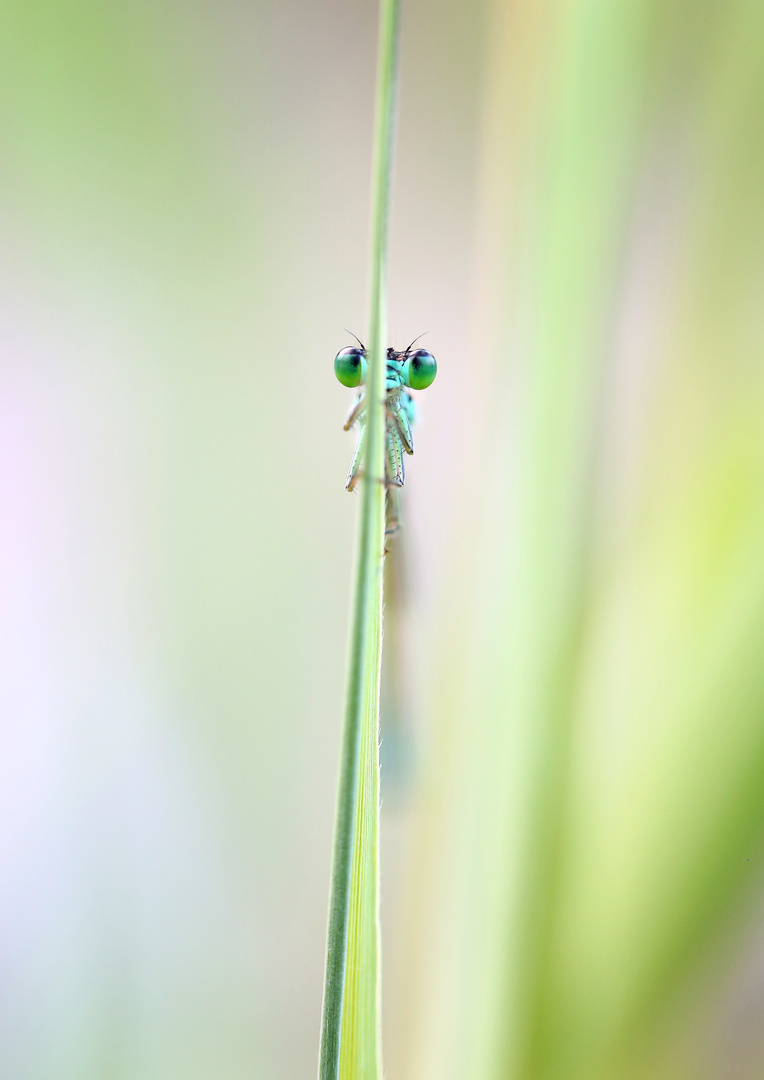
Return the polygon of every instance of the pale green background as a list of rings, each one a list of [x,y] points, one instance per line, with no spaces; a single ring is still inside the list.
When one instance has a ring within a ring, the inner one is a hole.
[[[343,327],[365,333],[369,179],[376,31],[374,3],[25,2],[4,4],[0,16],[1,207],[0,212],[2,525],[2,864],[0,895],[0,1075],[14,1079],[302,1077],[314,1073],[317,1050],[334,790],[339,744],[356,500],[342,490],[354,439],[340,430],[351,397],[332,376],[333,354],[350,340]],[[478,16],[451,5],[408,4],[392,248],[391,333],[400,346],[425,329],[442,369],[426,398],[409,488],[422,626],[416,666],[431,663],[432,595],[450,519],[460,505],[454,477],[478,415],[463,416],[462,393],[474,396],[470,334],[478,64]]]
[[[438,380],[424,395],[406,492],[411,596],[403,637],[406,710],[399,773],[383,763],[383,901],[387,1072],[395,1080],[503,1080],[504,1027],[527,1007],[522,972],[505,914],[533,874],[534,739],[542,746],[539,786],[559,766],[562,846],[547,940],[542,926],[535,1080],[744,1080],[761,1074],[764,1006],[761,885],[764,808],[764,319],[764,75],[764,17],[759,0],[535,0],[529,3],[404,0],[402,72],[390,263],[390,342],[401,347],[422,330],[439,363]],[[365,327],[370,156],[377,12],[375,3],[8,0],[0,7],[0,1070],[2,1080],[295,1080],[315,1073],[356,500],[342,490],[354,439],[340,430],[351,396],[332,376],[333,354]],[[554,666],[554,633],[565,626],[568,591],[583,598],[572,677]],[[556,714],[533,697],[540,689],[560,704],[567,735],[543,748]]]

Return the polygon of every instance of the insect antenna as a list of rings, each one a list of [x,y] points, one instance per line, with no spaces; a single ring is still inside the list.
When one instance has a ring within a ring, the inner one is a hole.
[[[365,346],[355,334],[345,328],[345,332],[349,334],[356,340],[361,348],[362,352],[366,352]]]
[[[414,344],[429,332],[426,331],[416,337],[407,348],[404,352],[404,355],[408,354]]]

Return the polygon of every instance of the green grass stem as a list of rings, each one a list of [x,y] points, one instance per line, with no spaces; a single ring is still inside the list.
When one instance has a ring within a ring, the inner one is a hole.
[[[371,251],[368,342],[369,367],[364,471],[350,640],[345,713],[334,839],[318,1080],[377,1080],[381,1076],[379,878],[379,783],[378,738],[382,624],[385,513],[384,433],[385,363],[387,338],[386,271],[396,88],[399,0],[381,0],[371,211]]]

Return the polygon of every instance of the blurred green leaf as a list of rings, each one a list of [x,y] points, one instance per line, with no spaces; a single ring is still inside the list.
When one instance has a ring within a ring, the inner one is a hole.
[[[422,936],[408,1044],[410,1078],[615,1078],[694,1068],[676,1047],[688,1023],[681,1004],[760,865],[764,819],[764,665],[764,473],[761,272],[764,237],[764,144],[755,132],[764,104],[764,9],[745,0],[729,4],[577,1],[493,9],[483,170],[484,220],[501,224],[483,242],[498,275],[484,301],[491,313],[484,343],[497,358],[484,457],[490,462],[469,503],[475,526],[457,563],[472,583],[467,613],[447,600],[449,689],[434,703],[435,738],[449,732],[444,767],[433,778],[421,845],[439,855],[412,889],[427,890],[414,936]]]

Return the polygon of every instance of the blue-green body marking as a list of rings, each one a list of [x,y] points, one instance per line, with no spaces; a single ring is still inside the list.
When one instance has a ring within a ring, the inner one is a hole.
[[[385,479],[388,489],[387,534],[395,533],[398,527],[396,489],[403,487],[405,478],[404,455],[414,453],[412,430],[416,415],[416,405],[408,389],[423,389],[431,384],[437,371],[435,359],[428,351],[419,349],[412,352],[410,347],[400,353],[389,347],[387,355],[386,390],[385,408],[386,412]],[[346,481],[346,489],[351,492],[362,475],[365,423],[366,391],[362,387],[344,424],[344,429],[348,430],[357,423],[361,429]],[[351,347],[341,351],[335,359],[335,372],[340,382],[347,386],[364,386],[366,374],[366,349]]]

